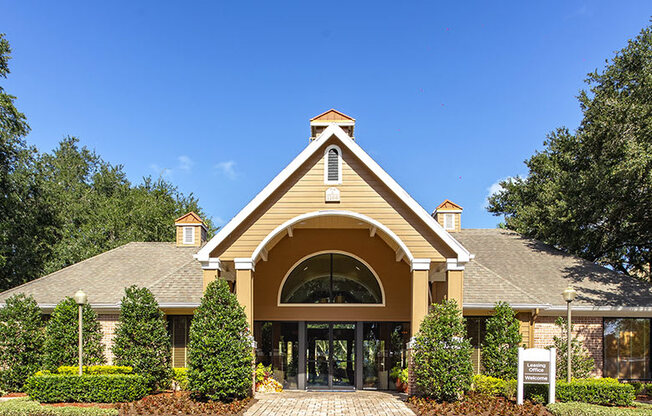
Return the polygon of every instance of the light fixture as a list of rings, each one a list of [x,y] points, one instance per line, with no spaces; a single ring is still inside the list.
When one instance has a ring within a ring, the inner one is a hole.
[[[571,302],[575,299],[577,293],[572,286],[568,286],[563,292],[563,297],[565,301],[570,303]]]
[[[80,289],[75,293],[74,298],[75,302],[79,305],[83,305],[87,303],[87,295]]]

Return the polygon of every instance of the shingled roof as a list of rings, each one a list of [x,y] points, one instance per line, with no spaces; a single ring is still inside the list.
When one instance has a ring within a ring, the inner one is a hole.
[[[476,256],[465,268],[464,281],[464,304],[482,304],[491,303],[501,300],[514,304],[535,304],[559,306],[565,306],[561,293],[566,286],[571,285],[578,291],[574,306],[601,307],[652,307],[652,285],[562,252],[536,240],[526,238],[514,232],[500,229],[462,229],[456,236],[457,240]]]
[[[161,242],[133,242],[108,251],[22,285],[0,293],[0,302],[4,302],[6,298],[16,293],[31,294],[42,307],[58,304],[65,296],[71,296],[80,288],[87,292],[90,305],[104,306],[118,305],[124,294],[124,288],[133,285],[150,288],[160,304],[168,303],[181,304],[185,303],[198,304],[202,295],[203,285],[201,265],[193,257],[198,248],[176,247],[175,243]]]

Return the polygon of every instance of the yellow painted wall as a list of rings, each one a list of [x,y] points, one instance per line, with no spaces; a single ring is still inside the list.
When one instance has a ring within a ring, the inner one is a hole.
[[[343,148],[342,184],[336,186],[340,191],[341,201],[337,203],[325,203],[325,190],[335,185],[324,185],[324,149],[333,142],[328,140],[315,155],[309,160],[272,196],[220,245],[211,253],[211,257],[218,257],[224,261],[239,257],[249,257],[261,240],[280,224],[299,215],[309,212],[332,209],[339,210],[349,210],[366,215],[386,225],[403,241],[417,258],[430,258],[434,261],[440,261],[453,255],[452,251],[414,214],[353,155]]]

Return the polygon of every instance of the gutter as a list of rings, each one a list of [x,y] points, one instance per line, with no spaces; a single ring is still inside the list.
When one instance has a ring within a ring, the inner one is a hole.
[[[577,306],[572,306],[573,313],[583,316],[625,317],[652,317],[652,306],[596,306],[581,305]],[[567,305],[537,304],[526,304],[510,303],[509,306],[516,310],[539,310],[537,315],[544,316],[560,316],[566,313],[567,309]],[[494,303],[463,303],[463,310],[490,310],[494,308]]]
[[[98,312],[120,312],[121,303],[90,303],[89,306],[94,310]],[[159,309],[194,309],[199,307],[200,303],[159,303]],[[44,311],[49,312],[53,311],[57,304],[51,304],[41,303],[37,305]]]

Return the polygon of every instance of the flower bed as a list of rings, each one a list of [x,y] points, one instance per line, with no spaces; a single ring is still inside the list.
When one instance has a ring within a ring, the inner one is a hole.
[[[227,403],[216,401],[207,401],[205,402],[193,400],[189,392],[177,392],[175,393],[164,393],[156,395],[148,396],[138,401],[130,403],[123,403],[116,405],[120,415],[130,416],[135,415],[216,415],[227,416],[240,414],[252,403],[252,399],[235,400]]]
[[[501,415],[524,416],[550,416],[551,414],[544,405],[534,404],[528,401],[524,405],[520,406],[502,397],[494,397],[472,393],[468,393],[462,400],[450,403],[446,402],[440,403],[429,399],[412,397],[408,399],[408,405],[417,415],[424,416],[437,416],[441,415],[452,416],[486,416]]]

